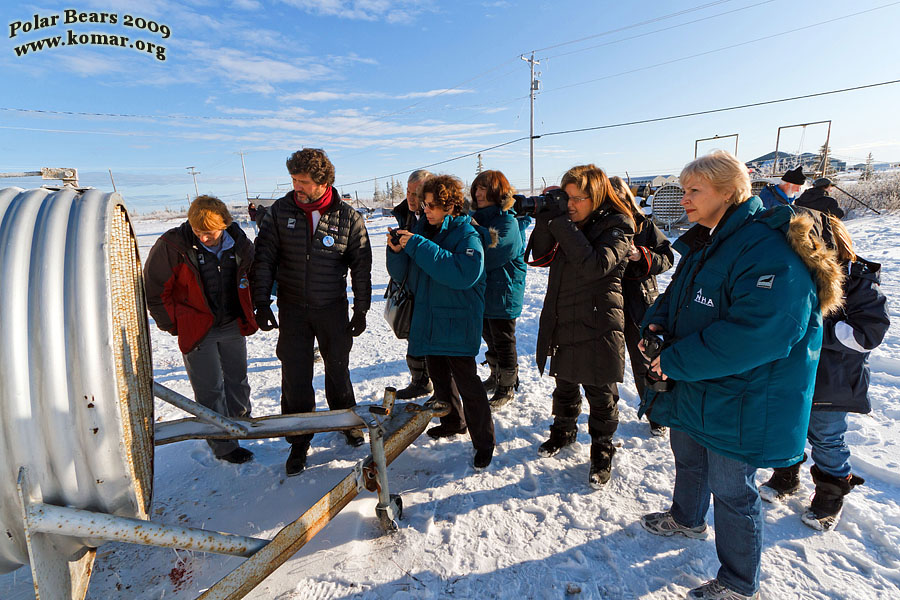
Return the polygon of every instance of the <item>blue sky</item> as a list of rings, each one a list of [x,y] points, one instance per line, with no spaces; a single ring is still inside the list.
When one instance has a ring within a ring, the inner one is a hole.
[[[83,184],[111,190],[108,168],[131,209],[141,212],[184,205],[195,187],[186,167],[196,166],[199,190],[235,203],[244,199],[239,151],[243,151],[251,195],[270,196],[277,185],[289,182],[283,161],[292,151],[306,146],[323,147],[334,161],[341,191],[370,198],[375,185],[368,179],[414,169],[529,135],[528,65],[518,57],[536,50],[542,90],[536,98],[535,134],[681,114],[900,79],[896,66],[900,2],[809,0],[694,0],[690,2],[588,2],[376,0],[89,1],[3,4],[4,39],[0,52],[0,172],[17,172],[47,167],[77,167]],[[736,111],[538,139],[535,143],[535,185],[555,183],[570,166],[592,161],[613,174],[639,175],[676,172],[693,157],[695,139],[739,133],[739,155],[744,161],[773,150],[778,126],[832,119],[832,154],[856,164],[872,152],[876,160],[900,160],[899,84]],[[96,33],[129,37],[128,44],[165,46],[165,60],[135,48],[77,44],[16,54],[15,47],[60,35],[66,40],[70,29],[75,36]],[[529,188],[528,140],[483,153],[484,167],[503,170],[519,189]],[[781,148],[815,152],[825,139],[824,125],[786,131]],[[117,23],[63,23],[66,9],[87,13],[116,13]],[[432,168],[471,181],[477,164],[474,156]],[[123,24],[127,15],[170,28],[170,35]],[[35,15],[61,15],[56,25],[25,32]],[[7,179],[2,186],[37,187],[41,179]],[[718,146],[733,149],[732,139]]]

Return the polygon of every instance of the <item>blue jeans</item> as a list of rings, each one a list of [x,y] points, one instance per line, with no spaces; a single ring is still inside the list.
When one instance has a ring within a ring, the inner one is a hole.
[[[850,457],[850,451],[844,440],[844,435],[847,430],[847,412],[813,410],[811,414],[807,438],[811,446],[812,461],[824,472],[838,478],[846,478],[850,473],[851,469],[849,461]]]
[[[695,527],[705,522],[712,494],[714,499],[715,539],[717,554],[721,565],[716,577],[721,584],[741,594],[752,595],[758,590],[762,547],[763,524],[760,500],[755,482],[756,468],[706,449],[686,433],[673,429],[670,435],[670,442],[675,461],[676,476],[671,513],[676,522],[687,527]]]

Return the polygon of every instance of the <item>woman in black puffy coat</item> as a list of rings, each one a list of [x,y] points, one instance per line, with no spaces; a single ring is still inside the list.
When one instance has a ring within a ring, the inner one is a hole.
[[[855,486],[864,483],[863,478],[851,473],[850,450],[844,438],[848,426],[847,416],[850,412],[864,414],[871,412],[868,390],[870,374],[868,360],[870,351],[881,343],[890,325],[886,299],[880,288],[880,264],[867,261],[855,255],[850,236],[842,222],[836,216],[826,216],[835,247],[844,269],[844,305],[841,311],[823,318],[823,343],[817,370],[815,388],[807,438],[811,447],[813,465],[810,470],[816,488],[811,505],[801,518],[804,523],[815,529],[827,531],[833,529],[839,521],[844,497]],[[805,454],[803,460],[789,467],[776,468],[771,478],[759,488],[760,496],[770,502],[782,499],[800,489],[799,468],[806,459]]]
[[[632,206],[636,232],[634,236],[622,282],[624,298],[625,324],[624,334],[635,383],[639,398],[643,398],[645,387],[646,376],[650,362],[637,347],[641,339],[639,327],[648,307],[652,305],[659,294],[656,276],[670,269],[674,261],[674,255],[669,241],[662,232],[643,212],[636,202],[633,193],[620,177],[614,176],[609,179],[620,199]],[[650,420],[650,431],[655,436],[665,435],[665,427]]]
[[[542,374],[548,355],[550,359],[549,373],[557,379],[553,395],[553,424],[550,428],[550,439],[540,445],[539,454],[545,457],[553,455],[576,440],[576,422],[581,410],[580,385],[584,388],[590,407],[588,425],[591,441],[590,486],[598,488],[609,480],[614,449],[611,439],[618,426],[617,383],[623,380],[625,347],[622,281],[634,231],[632,208],[618,197],[604,171],[590,164],[571,168],[562,178],[561,187],[568,196],[566,208],[553,206],[535,215],[536,224],[529,243],[530,251],[535,258],[529,265],[550,267],[547,290],[541,315],[536,350],[537,365]]]

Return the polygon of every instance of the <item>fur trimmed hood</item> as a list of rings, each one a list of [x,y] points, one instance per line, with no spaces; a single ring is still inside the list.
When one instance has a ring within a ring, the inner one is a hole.
[[[833,314],[841,308],[843,303],[843,283],[846,276],[834,249],[830,247],[831,234],[823,215],[817,211],[793,207],[789,209],[792,213],[784,235],[794,251],[802,260],[813,277],[816,284],[820,307],[823,317]]]
[[[815,279],[822,315],[827,316],[839,311],[843,303],[843,286],[845,275],[835,251],[825,243],[830,236],[830,231],[825,232],[826,226],[819,215],[818,221],[811,212],[803,211],[795,214],[791,219],[786,237],[791,247],[803,261]]]

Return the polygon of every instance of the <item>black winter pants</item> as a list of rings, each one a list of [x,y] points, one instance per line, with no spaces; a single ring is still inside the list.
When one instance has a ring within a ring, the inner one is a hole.
[[[482,336],[486,343],[488,348],[485,354],[485,358],[489,364],[496,364],[500,369],[507,370],[516,369],[517,363],[516,334],[516,319],[491,319],[485,318],[483,322],[483,329]]]
[[[588,428],[593,444],[610,445],[618,424],[618,396],[616,382],[597,386],[589,385],[584,386],[589,405],[589,411]],[[554,421],[552,428],[565,432],[574,431],[576,427],[576,422],[581,410],[581,397],[579,384],[556,378],[556,388],[553,393],[553,409]]]
[[[433,382],[435,399],[449,403],[451,407],[450,414],[441,418],[441,423],[453,428],[467,427],[475,450],[494,448],[495,443],[493,422],[486,392],[478,375],[475,357],[451,356],[427,356],[428,370]],[[454,381],[458,389],[462,400],[451,392]]]
[[[341,303],[325,308],[299,308],[288,306],[279,306],[279,336],[275,353],[282,364],[282,393],[281,402],[282,414],[288,414],[315,411],[316,405],[313,384],[314,344],[316,340],[324,363],[325,375],[325,397],[330,410],[352,408],[356,403],[349,373],[349,357],[353,339],[347,328],[349,321],[347,303]],[[313,435],[286,436],[288,443],[309,443]]]

